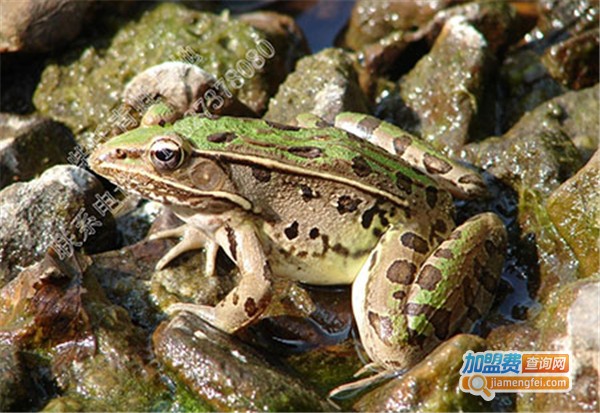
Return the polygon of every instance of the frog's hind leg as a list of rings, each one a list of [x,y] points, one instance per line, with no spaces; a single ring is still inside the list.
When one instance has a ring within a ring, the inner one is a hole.
[[[443,341],[457,333],[469,330],[475,321],[487,312],[491,306],[501,270],[506,242],[506,232],[503,224],[495,214],[487,213],[474,217],[452,231],[442,243],[436,246],[435,239],[426,227],[419,227],[414,224],[388,230],[370,256],[353,284],[352,304],[362,343],[371,360],[384,370],[393,371],[411,368]]]
[[[423,264],[415,278],[415,283],[407,298],[405,310],[408,327],[416,337],[431,337],[439,343],[457,333],[470,331],[474,323],[489,311],[493,303],[503,264],[507,241],[506,230],[501,220],[494,213],[484,213],[473,217],[455,229],[448,238],[438,246]]]
[[[475,198],[487,194],[486,186],[481,176],[476,172],[443,155],[437,151],[426,142],[391,124],[365,114],[345,112],[335,116],[335,127],[342,129],[370,142],[397,156],[416,169],[428,175],[434,179],[445,189],[452,193],[455,197],[465,199]]]

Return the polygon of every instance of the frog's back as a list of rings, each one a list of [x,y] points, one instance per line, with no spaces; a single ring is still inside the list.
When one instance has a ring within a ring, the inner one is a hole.
[[[173,127],[176,132],[190,139],[196,152],[235,163],[251,163],[289,173],[294,173],[336,180],[382,195],[399,204],[405,204],[413,191],[431,186],[437,186],[430,178],[416,171],[399,159],[378,147],[337,128],[329,127],[313,129],[291,127],[259,119],[251,119],[224,117],[213,119],[198,117],[189,117],[175,123]]]

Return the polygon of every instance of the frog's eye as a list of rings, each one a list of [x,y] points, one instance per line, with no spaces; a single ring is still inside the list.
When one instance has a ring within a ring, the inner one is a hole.
[[[185,152],[179,139],[172,137],[160,137],[155,139],[150,148],[150,158],[155,168],[159,171],[171,171],[177,169],[183,162],[185,158]]]

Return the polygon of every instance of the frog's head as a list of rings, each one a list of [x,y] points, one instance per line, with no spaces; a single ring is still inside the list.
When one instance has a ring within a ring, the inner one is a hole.
[[[251,209],[251,204],[244,198],[237,194],[228,174],[217,160],[194,152],[192,142],[168,127],[155,126],[133,130],[113,138],[96,149],[91,155],[88,161],[91,169],[122,187],[154,201],[185,208],[202,209],[207,211],[231,208],[232,203],[246,210]]]

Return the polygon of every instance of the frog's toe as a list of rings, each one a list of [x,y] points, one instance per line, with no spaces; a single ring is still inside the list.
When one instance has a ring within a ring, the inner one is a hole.
[[[215,321],[215,308],[211,306],[205,305],[186,303],[177,303],[169,306],[166,310],[167,314],[172,315],[184,311],[195,315],[209,323],[214,325]]]
[[[348,383],[338,386],[330,391],[328,397],[333,398],[349,397],[354,394],[360,392],[368,387],[376,385],[383,381],[393,377],[399,374],[399,372],[384,370],[373,375]],[[363,367],[359,372],[364,369]]]
[[[185,224],[176,228],[160,231],[150,236],[149,239],[152,240],[178,237],[182,237],[182,240],[172,248],[160,259],[156,265],[156,270],[161,270],[173,260],[187,251],[204,248],[206,253],[205,275],[210,276],[214,274],[216,257],[218,250],[218,245],[199,230],[189,225]]]

